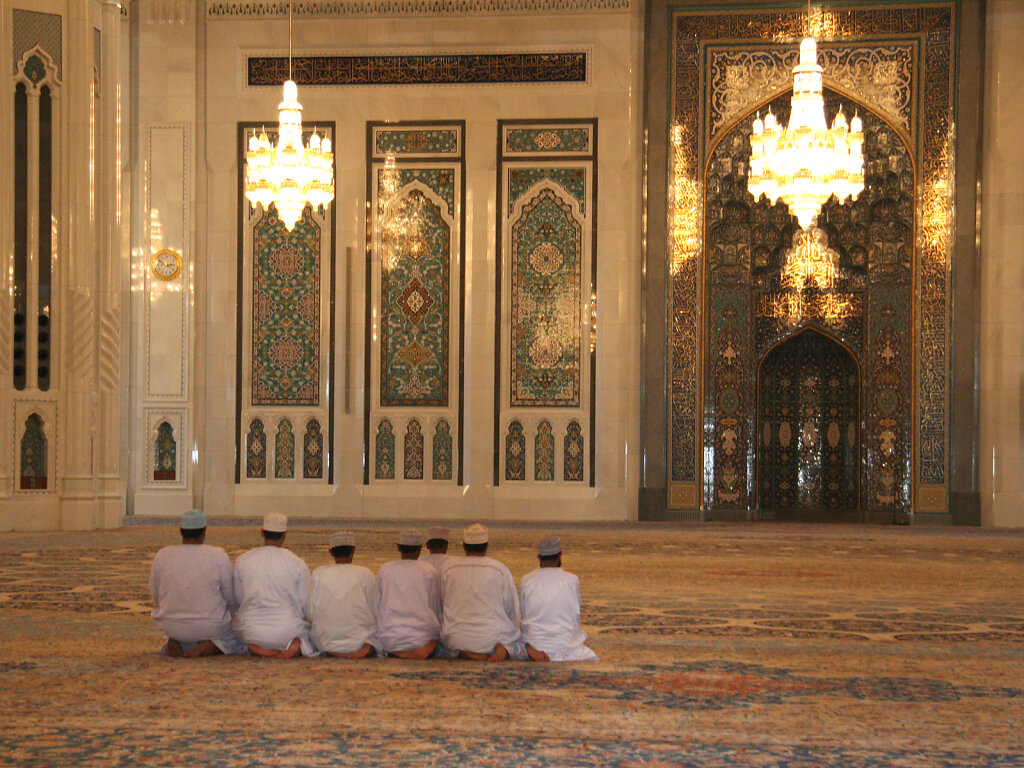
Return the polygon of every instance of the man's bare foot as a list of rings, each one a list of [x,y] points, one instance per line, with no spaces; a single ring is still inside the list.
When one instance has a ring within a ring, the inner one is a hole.
[[[486,660],[490,662],[500,662],[509,659],[509,653],[506,647],[503,644],[497,643],[493,653],[486,657]]]
[[[290,659],[295,658],[301,655],[301,643],[300,639],[296,637],[291,642],[286,650],[280,652],[280,658]]]
[[[253,644],[248,645],[248,649],[252,655],[265,658],[281,658],[282,652],[277,650],[263,647]]]
[[[466,660],[481,661],[486,661],[490,659],[491,654],[481,653],[466,651],[459,651],[458,658]]]
[[[180,644],[176,640],[168,639],[163,649],[166,656],[176,658],[181,658],[185,656],[185,654]]]
[[[223,653],[211,640],[204,640],[199,642],[196,646],[183,653],[186,658],[191,658],[220,655]]]
[[[327,654],[335,658],[352,659],[362,659],[371,657],[376,654],[376,650],[372,644],[366,643],[358,651],[346,653],[336,652],[327,652]]]
[[[436,640],[432,640],[422,647],[411,651],[399,651],[391,652],[391,655],[397,658],[408,659],[425,659],[431,657],[436,650],[437,644]]]
[[[546,652],[536,649],[529,644],[525,644],[525,649],[528,656],[532,661],[539,662],[549,662],[550,658]]]

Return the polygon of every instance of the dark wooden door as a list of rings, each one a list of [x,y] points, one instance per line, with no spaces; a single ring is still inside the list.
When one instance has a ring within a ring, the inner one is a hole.
[[[809,329],[794,335],[771,350],[760,364],[758,387],[758,505],[763,517],[835,520],[858,520],[859,434],[859,377],[856,361],[843,346],[822,333]]]

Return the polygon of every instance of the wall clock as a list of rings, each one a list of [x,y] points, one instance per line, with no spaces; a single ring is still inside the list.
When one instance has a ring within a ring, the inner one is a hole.
[[[150,268],[153,275],[160,280],[168,281],[176,278],[181,274],[183,264],[181,254],[174,250],[170,249],[163,249],[156,252],[152,258],[150,264]]]

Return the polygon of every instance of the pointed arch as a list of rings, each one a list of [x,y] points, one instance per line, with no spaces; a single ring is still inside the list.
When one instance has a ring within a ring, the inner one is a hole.
[[[437,480],[452,480],[453,443],[450,425],[446,419],[441,419],[436,422],[432,443],[432,479]]]
[[[323,477],[323,437],[319,420],[314,418],[307,421],[303,442],[303,477],[309,479],[319,479]]]
[[[266,462],[267,442],[264,425],[262,419],[256,418],[251,421],[247,435],[246,444],[246,477],[252,479],[259,479],[266,478]]]
[[[168,420],[158,424],[154,447],[153,481],[176,481],[177,455],[177,442],[174,436],[173,427]]]
[[[275,464],[274,477],[283,479],[295,477],[295,437],[291,422],[288,418],[284,418],[279,421],[275,438],[274,463]]]
[[[46,490],[48,486],[48,441],[43,420],[38,413],[31,413],[25,420],[23,433],[20,444],[20,489],[25,490]]]
[[[403,479],[423,479],[424,467],[424,440],[420,421],[415,418],[409,420],[404,438],[403,460],[404,464]]]
[[[534,440],[534,481],[553,481],[555,472],[554,464],[555,460],[555,449],[553,432],[551,422],[543,418],[538,425]]]
[[[522,424],[517,418],[509,422],[505,443],[505,480],[526,480],[526,443]]]
[[[374,478],[380,480],[393,480],[395,476],[395,442],[392,422],[385,417],[378,422],[375,443],[375,459]]]

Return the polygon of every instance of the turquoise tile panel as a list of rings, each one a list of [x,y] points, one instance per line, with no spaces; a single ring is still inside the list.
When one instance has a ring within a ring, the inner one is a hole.
[[[528,190],[540,181],[549,180],[561,188],[576,201],[582,211],[586,216],[586,184],[587,178],[585,169],[581,167],[559,168],[514,168],[509,170],[508,179],[508,214],[512,213],[517,203]]]
[[[511,405],[579,407],[580,403],[581,354],[581,307],[582,225],[575,217],[572,205],[550,189],[544,188],[523,207],[521,215],[511,227]]]
[[[381,286],[380,401],[384,406],[445,406],[449,405],[450,289],[451,229],[444,217],[440,206],[418,189],[411,189],[391,210],[391,215],[383,221]]]
[[[318,405],[320,388],[320,292],[321,228],[313,219],[308,207],[292,232],[285,230],[273,206],[253,228],[252,405]]]

